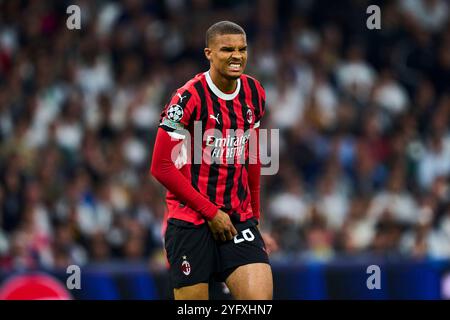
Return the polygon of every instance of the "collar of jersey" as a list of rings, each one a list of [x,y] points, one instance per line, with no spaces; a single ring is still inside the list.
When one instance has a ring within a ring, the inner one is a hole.
[[[210,72],[208,70],[205,74],[206,80],[209,87],[215,95],[224,100],[233,100],[238,94],[240,90],[241,83],[240,79],[237,79],[237,85],[236,89],[233,93],[227,94],[221,91],[213,82],[210,76]]]

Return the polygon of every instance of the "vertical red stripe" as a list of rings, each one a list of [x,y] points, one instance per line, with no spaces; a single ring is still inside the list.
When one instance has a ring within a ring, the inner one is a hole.
[[[208,184],[210,167],[209,162],[207,162],[211,160],[209,152],[204,152],[206,145],[206,141],[204,141],[204,136],[196,139],[201,139],[202,143],[202,160],[201,158],[202,163],[200,167],[199,178],[199,190],[202,194],[207,195]],[[213,110],[212,101],[206,80],[204,75],[201,80],[202,85],[204,89],[205,95],[205,99],[206,107],[207,111],[206,116],[207,117],[203,123],[204,125],[203,134],[207,131],[205,130],[211,129],[211,121],[214,121],[209,119],[209,115],[211,115],[214,113]]]
[[[220,165],[218,181],[217,185],[216,202],[218,205],[223,206],[224,204],[224,194],[226,187],[226,182],[228,173],[228,169],[226,163],[227,160],[226,155],[226,151],[227,147],[224,147],[224,154],[222,157],[223,164]],[[231,123],[230,124],[229,112],[225,101],[221,99],[218,99],[220,105],[221,111],[221,116],[220,122],[221,120],[223,125],[222,128],[222,138],[227,137],[227,129],[230,129]]]
[[[242,164],[238,163],[236,163],[236,169],[234,173],[233,186],[231,190],[231,201],[232,207],[236,209],[240,207],[241,201],[239,198],[238,193],[238,187],[239,179],[241,174],[241,170]],[[245,120],[242,115],[242,106],[238,98],[236,98],[233,102],[234,112],[236,116],[236,124],[238,128],[244,128],[244,122]],[[241,84],[242,86],[244,81],[242,81]]]

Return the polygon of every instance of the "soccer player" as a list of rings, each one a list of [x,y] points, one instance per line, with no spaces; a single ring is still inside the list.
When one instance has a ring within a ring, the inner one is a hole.
[[[265,91],[258,81],[243,73],[247,63],[247,47],[245,31],[237,24],[227,21],[221,21],[207,29],[205,55],[210,63],[210,69],[206,72],[198,74],[175,92],[161,114],[161,119],[154,147],[151,169],[152,175],[167,188],[167,227],[165,233],[165,247],[170,268],[170,274],[175,299],[208,299],[208,284],[211,279],[225,282],[235,299],[272,299],[273,290],[272,273],[264,240],[258,229],[260,214],[260,179],[261,167],[259,157],[259,149],[250,147],[251,141],[258,142],[260,122],[265,110]],[[200,138],[200,145],[193,141]]]

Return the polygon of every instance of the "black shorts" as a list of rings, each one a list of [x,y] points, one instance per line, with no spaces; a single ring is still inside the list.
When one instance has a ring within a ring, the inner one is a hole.
[[[173,288],[178,288],[192,285],[200,283],[208,283],[213,279],[220,281],[224,281],[237,267],[252,263],[270,263],[267,255],[264,242],[257,227],[258,221],[255,219],[250,219],[244,222],[237,221],[233,216],[232,221],[238,233],[233,239],[225,242],[215,241],[209,228],[207,223],[197,226],[187,222],[171,218],[168,221],[167,229],[165,235],[165,247],[170,267],[170,277]]]

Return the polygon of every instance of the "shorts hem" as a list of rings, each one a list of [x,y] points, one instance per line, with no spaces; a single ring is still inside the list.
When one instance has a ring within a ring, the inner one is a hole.
[[[247,262],[240,264],[238,264],[228,267],[223,271],[219,272],[214,275],[214,279],[217,281],[221,282],[225,282],[225,281],[238,267],[251,264],[262,263],[266,264],[270,266],[270,263],[267,261],[249,261],[251,262]]]

